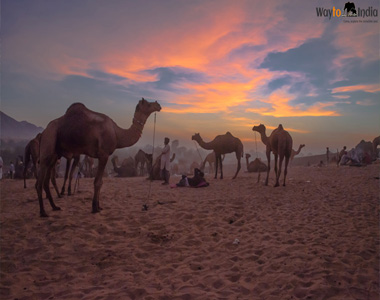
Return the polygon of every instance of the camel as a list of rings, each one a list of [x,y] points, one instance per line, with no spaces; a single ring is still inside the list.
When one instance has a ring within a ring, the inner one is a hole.
[[[223,171],[222,160],[221,156],[224,154],[235,152],[238,163],[237,170],[233,178],[235,179],[241,167],[241,163],[240,161],[243,156],[243,145],[241,141],[237,138],[233,136],[229,131],[225,134],[216,136],[213,141],[209,142],[204,142],[201,137],[199,132],[192,136],[192,140],[194,140],[203,148],[207,150],[215,150],[215,159],[216,163],[215,172],[215,179],[217,179],[218,167],[220,164],[220,170],[221,172],[220,179],[223,179]]]
[[[145,172],[149,173],[152,167],[152,154],[149,154],[140,149],[137,153],[134,158],[135,162],[135,168],[138,172],[140,176],[143,176],[147,173]]]
[[[74,103],[69,107],[64,115],[50,122],[42,134],[40,145],[40,170],[37,182],[37,192],[40,208],[40,217],[48,217],[45,211],[42,196],[42,189],[45,190],[51,206],[53,210],[61,210],[54,202],[49,189],[49,175],[59,156],[64,156],[67,158],[71,158],[77,155],[84,154],[98,159],[98,169],[94,181],[94,193],[92,203],[92,213],[97,213],[102,210],[99,204],[100,192],[103,182],[102,177],[109,157],[116,149],[133,146],[140,139],[146,121],[153,112],[161,111],[161,107],[158,102],[150,102],[143,99],[138,102],[130,128],[126,129],[121,128],[109,117],[103,114],[89,110],[83,103]]]
[[[31,159],[33,164],[32,171],[36,179],[37,177],[37,167],[39,152],[39,147],[41,135],[41,133],[38,133],[35,138],[29,141],[25,148],[24,157],[24,170],[23,174],[24,180],[24,188],[26,188],[26,179],[28,166]]]
[[[215,151],[209,153],[204,160],[200,167],[200,169],[203,173],[206,165],[207,162],[209,166],[209,173],[211,173],[215,171]],[[224,161],[225,155],[224,153],[221,160]]]
[[[135,162],[133,158],[131,157],[124,159],[120,167],[118,165],[118,158],[117,156],[113,156],[111,160],[114,170],[117,174],[117,177],[133,177],[137,175],[137,171],[135,167]]]
[[[285,130],[281,124],[273,131],[269,137],[267,137],[265,132],[266,130],[265,125],[261,124],[259,126],[255,126],[251,129],[260,133],[262,141],[266,146],[266,153],[268,165],[267,174],[265,185],[268,185],[269,174],[270,170],[270,153],[273,152],[275,159],[275,168],[276,180],[275,187],[279,186],[279,178],[280,178],[283,159],[285,158],[285,162],[284,177],[283,186],[285,186],[288,165],[292,150],[293,143],[290,134]],[[278,171],[277,168],[278,156],[280,156],[279,167]]]
[[[67,189],[69,197],[71,194],[72,196],[71,187],[72,179],[74,174],[75,168],[78,166],[80,158],[80,155],[76,155],[72,157],[68,157],[68,159],[65,155],[66,161],[66,168],[65,172],[63,185],[61,191],[61,195],[64,195],[65,193],[65,188],[67,180],[68,179],[69,179],[68,190]]]
[[[162,154],[160,154],[156,159],[150,171],[150,174],[148,178],[146,179],[155,180],[160,180],[162,179],[161,172],[161,158]],[[171,164],[174,160],[176,156],[174,152],[172,155],[172,159],[171,157],[170,162]]]
[[[26,188],[26,181],[28,166],[30,162],[31,159],[33,164],[32,170],[35,177],[36,178],[38,177],[37,173],[38,169],[39,148],[40,145],[41,133],[38,133],[35,138],[34,138],[26,145],[24,155],[24,167],[23,174],[24,184],[24,188]],[[55,168],[53,168],[51,174],[51,181],[54,188],[59,198],[61,198],[56,182],[55,177],[56,172]]]
[[[294,158],[294,156],[298,155],[303,147],[305,147],[305,144],[300,144],[298,149],[296,152],[293,148],[292,150],[290,158],[290,162],[292,162]]]
[[[86,155],[83,160],[84,168],[83,172],[85,176],[86,177],[90,177],[91,179],[94,175],[94,158],[90,157]]]
[[[252,172],[263,172],[267,171],[267,167],[265,163],[264,163],[258,158],[257,158],[253,161],[249,162],[249,158],[252,156],[250,154],[246,154],[247,171],[251,173]]]

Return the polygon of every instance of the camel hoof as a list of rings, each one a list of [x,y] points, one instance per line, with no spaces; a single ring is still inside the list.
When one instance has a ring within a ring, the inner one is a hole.
[[[40,217],[45,218],[47,218],[49,216],[45,213],[47,212],[40,212]]]
[[[100,213],[101,209],[100,211],[100,207],[99,209],[93,209],[92,212],[94,215],[96,213]]]
[[[280,184],[275,184],[274,187],[278,187],[279,185]]]
[[[53,209],[53,211],[57,211],[61,210],[61,208],[57,206],[56,205]]]

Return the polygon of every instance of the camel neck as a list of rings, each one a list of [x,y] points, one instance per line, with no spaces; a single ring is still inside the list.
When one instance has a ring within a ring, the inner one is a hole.
[[[213,150],[212,143],[210,142],[205,142],[201,139],[198,141],[197,141],[200,146],[204,149],[209,150]]]
[[[129,147],[137,143],[141,136],[145,123],[146,119],[142,120],[138,118],[135,116],[133,119],[132,125],[127,129],[123,129],[117,126],[116,125],[117,144],[117,148],[122,148]]]
[[[268,137],[266,135],[265,131],[261,132],[260,133],[262,142],[266,145],[268,144]]]
[[[302,148],[300,145],[298,149],[295,153],[296,155],[299,154]]]

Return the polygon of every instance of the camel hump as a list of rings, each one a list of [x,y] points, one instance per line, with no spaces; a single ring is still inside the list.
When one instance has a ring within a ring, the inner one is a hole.
[[[85,105],[82,103],[76,102],[78,103],[75,103],[71,104],[67,110],[66,109],[66,113],[73,111],[82,110],[87,109]]]
[[[278,129],[283,130],[284,130],[283,126],[281,125],[283,124],[279,124]]]

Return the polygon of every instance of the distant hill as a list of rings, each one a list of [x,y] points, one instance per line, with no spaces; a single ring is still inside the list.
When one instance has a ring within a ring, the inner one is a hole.
[[[12,140],[15,141],[30,140],[36,136],[36,135],[44,130],[44,128],[40,127],[25,121],[20,122],[0,111],[0,136],[2,141]]]

